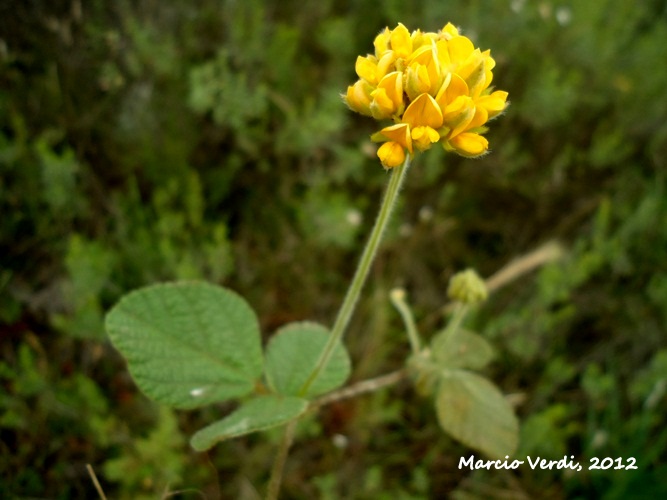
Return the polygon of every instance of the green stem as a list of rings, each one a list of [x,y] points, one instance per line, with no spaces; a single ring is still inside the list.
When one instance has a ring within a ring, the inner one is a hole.
[[[390,294],[390,299],[398,311],[402,318],[405,325],[413,354],[418,354],[421,350],[421,342],[412,313],[405,299],[405,291],[401,289],[394,289]]]
[[[376,221],[359,263],[337,316],[330,336],[320,356],[314,369],[300,391],[301,396],[305,394],[312,383],[327,365],[337,344],[341,340],[358,300],[390,217],[410,163],[409,155],[403,164],[394,169]]]
[[[286,427],[277,456],[274,460],[272,471],[267,490],[266,500],[277,500],[279,495],[282,479],[283,472],[289,450],[292,444],[298,420],[295,419],[289,422]]]
[[[454,312],[446,328],[444,336],[447,338],[451,337],[459,328],[461,324],[469,309],[469,305],[457,301]]]

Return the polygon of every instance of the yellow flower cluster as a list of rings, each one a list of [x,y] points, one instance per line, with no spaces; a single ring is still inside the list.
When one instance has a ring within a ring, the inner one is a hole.
[[[484,154],[488,148],[488,140],[481,135],[486,131],[485,123],[500,114],[507,106],[507,91],[491,91],[492,71],[495,63],[488,50],[483,52],[478,49],[450,23],[437,33],[416,31],[412,33],[401,23],[393,31],[386,28],[374,40],[375,54],[357,58],[355,69],[359,79],[354,85],[348,87],[344,100],[352,110],[379,120],[392,119],[394,124],[386,127],[372,136],[373,141],[384,142],[377,152],[383,166],[390,169],[405,162],[406,150],[411,154],[416,150],[423,151],[440,142],[445,149],[467,157],[475,157]]]

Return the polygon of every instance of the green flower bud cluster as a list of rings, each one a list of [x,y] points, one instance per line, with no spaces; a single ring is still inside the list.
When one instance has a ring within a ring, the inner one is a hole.
[[[455,274],[451,279],[448,288],[447,294],[450,299],[467,304],[472,304],[482,302],[488,297],[488,291],[485,282],[472,268]]]

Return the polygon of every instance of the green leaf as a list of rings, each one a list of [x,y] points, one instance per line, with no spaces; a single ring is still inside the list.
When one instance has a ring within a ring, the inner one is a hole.
[[[263,365],[259,327],[256,316],[245,300],[232,291],[205,283],[179,282],[145,287],[123,297],[106,316],[106,329],[114,345],[126,358],[133,377],[142,391],[155,400],[177,408],[193,408],[248,394],[261,374]]]
[[[470,447],[481,451],[494,458],[502,458],[506,455],[512,455],[518,445],[518,422],[510,405],[497,387],[486,379],[476,374],[462,370],[443,370],[441,376],[435,404],[440,426],[453,437]]]
[[[308,406],[308,401],[303,398],[268,395],[254,398],[245,403],[235,411],[223,419],[204,428],[193,435],[190,442],[192,447],[198,451],[204,451],[212,447],[218,442],[251,433],[268,429],[282,425],[304,414]]]
[[[269,341],[266,350],[266,376],[269,386],[276,392],[283,395],[311,397],[328,392],[341,386],[349,376],[351,363],[345,347],[340,343],[336,346],[328,364],[311,384],[306,394],[298,394],[301,389],[314,369],[330,334],[324,326],[311,322],[301,322],[287,325],[278,330]]]
[[[458,329],[450,334],[445,330],[439,333],[432,339],[431,348],[433,358],[447,368],[459,368],[480,369],[487,365],[492,359],[494,355],[493,349],[487,340],[475,333],[462,329]]]

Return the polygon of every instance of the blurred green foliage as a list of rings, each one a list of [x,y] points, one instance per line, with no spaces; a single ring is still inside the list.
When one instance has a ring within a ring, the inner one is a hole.
[[[119,356],[102,336],[101,315],[122,293],[141,285],[174,278],[203,278],[239,290],[259,312],[264,332],[294,320],[331,321],[387,179],[368,140],[375,123],[346,111],[338,96],[354,78],[354,58],[371,50],[373,36],[386,25],[435,30],[451,20],[481,47],[493,49],[497,87],[509,91],[512,105],[488,132],[493,153],[475,162],[430,151],[415,161],[399,210],[348,338],[357,380],[399,367],[409,351],[398,318],[388,304],[388,290],[398,284],[408,289],[423,331],[437,331],[443,321],[431,312],[443,306],[448,276],[470,265],[487,277],[512,259],[555,237],[569,247],[567,257],[496,292],[474,317],[474,329],[488,337],[500,353],[488,373],[507,393],[516,393],[523,426],[520,452],[556,459],[572,454],[586,467],[591,457],[636,457],[637,471],[458,471],[458,458],[468,452],[440,432],[431,406],[403,386],[324,408],[319,424],[305,424],[288,465],[284,491],[286,498],[490,498],[500,496],[554,498],[658,498],[667,492],[666,370],[667,276],[667,99],[667,5],[663,0],[590,2],[539,0],[382,2],[232,0],[76,2],[19,2],[0,6],[0,214],[0,497],[94,498],[96,494],[84,464],[92,464],[109,498],[138,498],[190,487],[212,498],[253,498],[263,486],[277,438],[253,436],[224,444],[205,456],[188,450],[182,437],[231,409],[223,406],[187,416],[158,410],[135,391]]]

